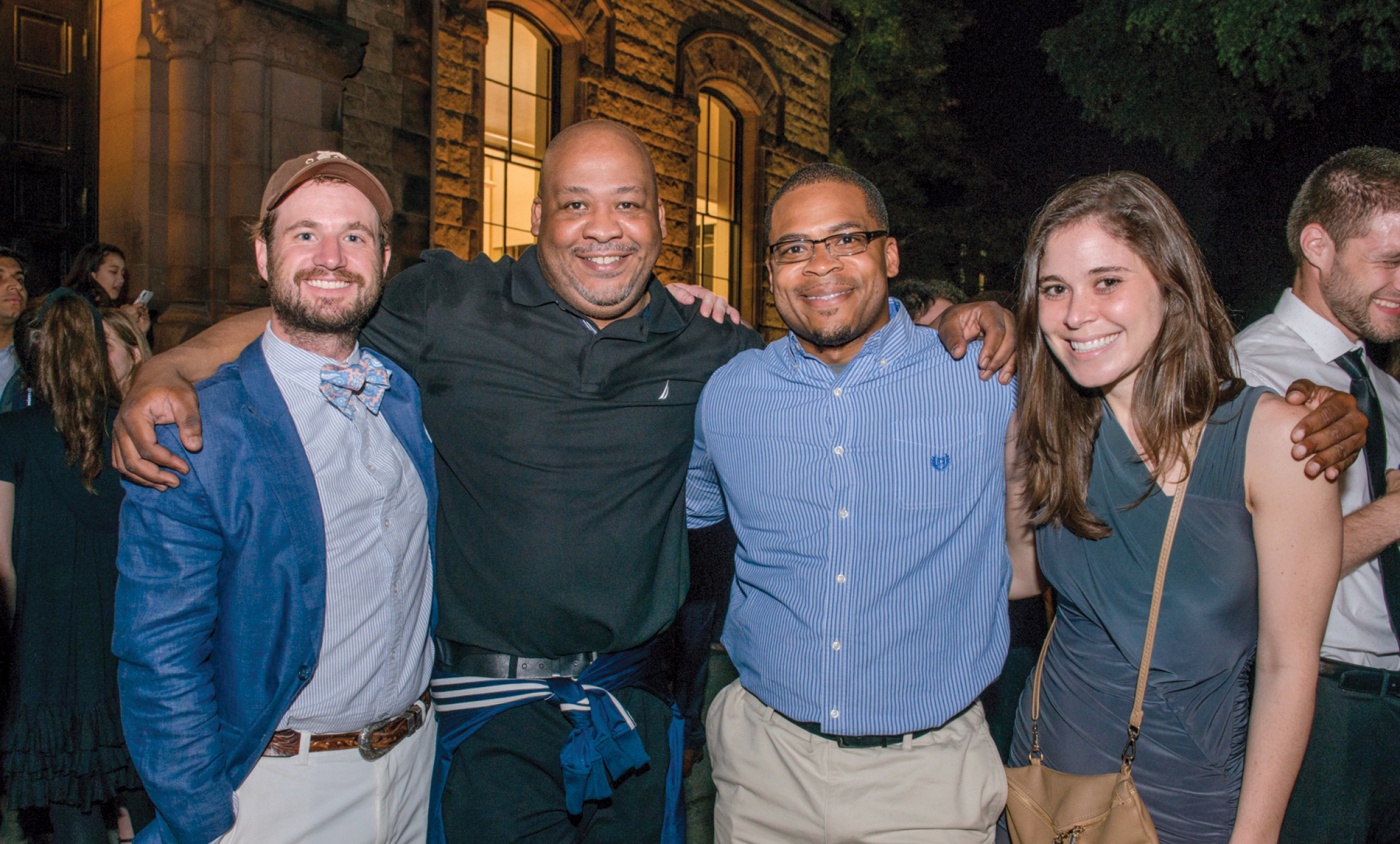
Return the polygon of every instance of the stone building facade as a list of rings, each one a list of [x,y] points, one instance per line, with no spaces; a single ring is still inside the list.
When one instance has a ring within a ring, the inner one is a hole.
[[[600,116],[635,128],[654,156],[669,228],[656,273],[665,282],[697,280],[699,253],[714,257],[694,224],[706,202],[697,174],[703,103],[721,103],[732,138],[722,166],[733,202],[723,214],[727,293],[748,318],[775,331],[779,324],[762,276],[762,210],[773,190],[798,167],[828,155],[829,51],[839,37],[818,0],[512,0],[498,4],[492,0],[107,0],[85,4],[96,50],[97,166],[84,202],[95,196],[91,235],[126,248],[132,289],[156,291],[159,346],[169,346],[226,314],[265,303],[247,235],[266,178],[281,160],[311,149],[339,148],[382,178],[398,209],[392,226],[395,270],[432,245],[467,255],[483,250],[498,203],[489,180],[510,153],[492,149],[499,109],[492,87],[489,50],[493,21],[518,21],[550,58],[538,111],[540,142],[572,122]],[[29,0],[41,15],[50,0]],[[511,196],[527,188],[516,178]]]

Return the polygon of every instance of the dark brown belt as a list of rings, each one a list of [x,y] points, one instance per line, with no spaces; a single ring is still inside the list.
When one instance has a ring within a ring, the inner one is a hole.
[[[1400,671],[1391,671],[1363,666],[1327,659],[1322,659],[1320,665],[1319,677],[1335,681],[1342,690],[1378,696],[1393,696],[1400,697]]]
[[[868,735],[856,736],[833,734],[823,732],[819,723],[798,721],[787,716],[775,709],[774,712],[792,724],[811,734],[835,743],[838,747],[863,749],[870,748],[883,748],[901,745],[905,735],[909,736],[913,740],[932,732],[937,728],[929,728],[912,731],[906,734],[882,735]]]
[[[384,755],[400,742],[415,733],[426,721],[430,697],[429,691],[425,691],[418,700],[400,715],[368,725],[358,731],[310,736],[309,750],[313,752],[358,749],[365,759],[372,760]],[[285,728],[274,733],[261,755],[268,757],[289,757],[300,754],[301,732]]]

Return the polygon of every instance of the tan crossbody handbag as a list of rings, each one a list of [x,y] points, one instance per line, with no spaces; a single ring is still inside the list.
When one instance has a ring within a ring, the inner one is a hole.
[[[1028,766],[1007,768],[1008,791],[1007,824],[1012,844],[1160,844],[1155,827],[1132,780],[1131,771],[1143,716],[1143,705],[1168,561],[1189,478],[1189,475],[1177,488],[1161,548],[1133,707],[1127,731],[1128,739],[1121,757],[1122,763],[1119,772],[1096,775],[1077,775],[1054,771],[1044,765],[1038,738],[1039,707],[1042,671],[1054,625],[1053,621],[1040,653],[1034,676],[1031,706],[1031,746]]]

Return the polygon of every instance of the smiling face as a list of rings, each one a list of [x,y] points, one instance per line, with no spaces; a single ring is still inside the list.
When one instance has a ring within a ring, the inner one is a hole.
[[[1103,390],[1120,419],[1126,418],[1137,373],[1160,332],[1167,309],[1160,285],[1142,258],[1125,243],[1107,232],[1097,220],[1088,219],[1062,227],[1049,236],[1038,268],[1038,325],[1050,350],[1076,384],[1084,388]]]
[[[114,302],[118,299],[126,280],[125,273],[125,261],[121,256],[114,253],[107,253],[96,270],[91,273],[91,277],[107,294]]]
[[[24,284],[25,276],[23,269],[18,261],[10,257],[0,257],[0,335],[12,329],[27,303],[27,291]]]
[[[269,294],[273,310],[273,330],[284,340],[332,358],[347,355],[381,295],[390,252],[375,243],[380,221],[372,204],[357,188],[340,181],[311,181],[299,187],[277,206],[271,242],[254,241],[259,271],[269,284]]]
[[[532,232],[538,239],[537,253],[545,279],[564,303],[601,326],[640,312],[645,305],[647,288],[665,233],[664,211],[656,194],[654,174],[646,154],[622,127],[604,123],[581,125],[555,139],[548,152],[541,172],[540,191],[532,209]]]
[[[1389,343],[1400,339],[1400,213],[1377,214],[1364,236],[1347,239],[1332,253],[1330,261],[1320,268],[1319,286],[1322,299],[1331,313],[1331,320],[1352,339],[1362,338],[1377,343]],[[1315,225],[1304,229],[1305,238]]]
[[[871,239],[865,252],[847,256],[833,256],[824,245],[817,245],[811,259],[802,262],[776,263],[770,253],[767,264],[778,313],[809,353],[829,363],[842,364],[855,356],[868,336],[888,322],[888,278],[898,273],[899,259],[894,237]],[[864,232],[881,228],[872,217],[864,192],[855,185],[832,181],[805,185],[786,192],[772,207],[770,242],[776,243],[795,238],[818,240],[843,232]]]

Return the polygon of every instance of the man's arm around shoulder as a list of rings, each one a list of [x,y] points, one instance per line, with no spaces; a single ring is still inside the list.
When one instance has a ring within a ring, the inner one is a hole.
[[[118,673],[124,731],[133,760],[160,815],[142,840],[209,843],[234,825],[233,788],[228,777],[215,685],[212,639],[217,622],[220,566],[224,544],[198,473],[192,471],[178,488],[163,492],[129,483],[122,513],[113,649],[119,660]],[[159,430],[160,444],[188,460],[172,427]]]

